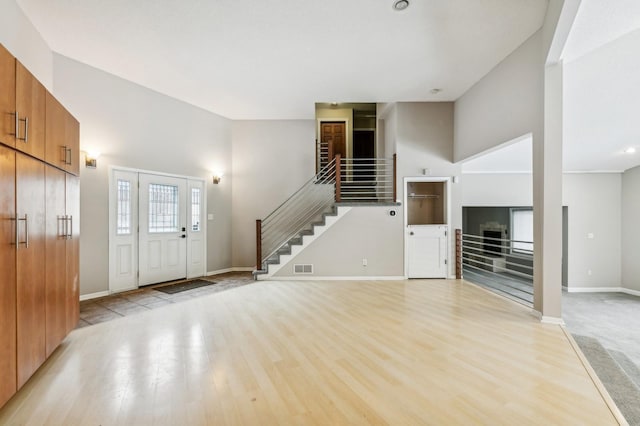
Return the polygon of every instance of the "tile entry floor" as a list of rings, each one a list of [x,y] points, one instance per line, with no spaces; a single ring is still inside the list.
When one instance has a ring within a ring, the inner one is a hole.
[[[78,328],[105,322],[175,303],[188,300],[256,282],[250,272],[231,272],[223,274],[199,278],[203,280],[216,282],[214,284],[189,290],[174,294],[168,294],[155,290],[159,287],[174,284],[181,281],[157,284],[126,292],[80,302],[80,319]]]

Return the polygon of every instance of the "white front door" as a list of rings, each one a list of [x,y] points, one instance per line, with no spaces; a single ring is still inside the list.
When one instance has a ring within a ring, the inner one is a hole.
[[[406,227],[407,237],[408,260],[407,271],[408,278],[447,278],[447,260],[448,256],[447,245],[447,241],[448,225],[414,225]]]
[[[186,278],[187,274],[187,180],[182,178],[139,173],[139,285],[143,285]]]

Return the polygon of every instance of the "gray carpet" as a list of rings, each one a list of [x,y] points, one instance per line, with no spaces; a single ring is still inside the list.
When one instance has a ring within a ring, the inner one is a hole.
[[[619,293],[569,293],[563,292],[562,305],[562,315],[568,329],[573,335],[590,336],[598,339],[602,345],[608,349],[622,352],[636,364],[640,367],[640,305],[640,297]]]
[[[583,336],[574,335],[575,340],[612,398],[627,421],[631,425],[640,425],[640,388],[634,384],[632,380],[611,355],[595,338]]]

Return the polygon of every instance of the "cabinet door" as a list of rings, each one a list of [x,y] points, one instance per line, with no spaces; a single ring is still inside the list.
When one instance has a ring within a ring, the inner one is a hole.
[[[69,152],[66,143],[66,124],[67,120],[66,111],[62,105],[48,92],[46,94],[46,114],[45,151],[45,160],[46,162],[62,169],[65,169],[69,160]]]
[[[49,356],[57,347],[67,334],[66,301],[66,246],[68,230],[68,221],[66,215],[66,206],[65,187],[66,173],[51,166],[46,166],[46,221],[45,225],[46,233],[45,248],[46,252],[45,263],[46,306],[45,310],[46,322],[46,355]]]
[[[77,325],[79,320],[79,260],[80,252],[79,248],[80,236],[80,199],[79,178],[66,174],[66,214],[70,218],[69,227],[70,238],[66,242],[66,293],[67,333],[74,329]]]
[[[35,157],[44,160],[45,148],[45,122],[46,88],[18,61],[16,61],[16,109],[19,117],[18,128],[18,134],[15,145],[17,149]]]
[[[16,119],[15,115],[16,101],[16,59],[0,44],[0,142],[15,148],[15,139]]]
[[[16,377],[16,312],[15,223],[15,151],[0,145],[0,269],[1,273],[0,280],[0,407],[17,391]]]
[[[44,263],[45,253],[45,169],[43,163],[22,154],[16,154],[16,212],[18,216],[18,244],[16,253],[17,279],[17,383],[19,389],[45,360],[45,267]]]
[[[66,144],[69,151],[67,164],[65,169],[70,173],[76,176],[79,176],[80,166],[79,168],[80,155],[79,151],[80,147],[80,126],[78,121],[68,112],[66,112]]]

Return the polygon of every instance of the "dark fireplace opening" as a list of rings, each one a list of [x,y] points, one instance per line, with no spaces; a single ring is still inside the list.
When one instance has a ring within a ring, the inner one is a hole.
[[[502,255],[502,241],[492,239],[502,239],[502,231],[483,230],[483,249],[485,256],[498,257]]]

